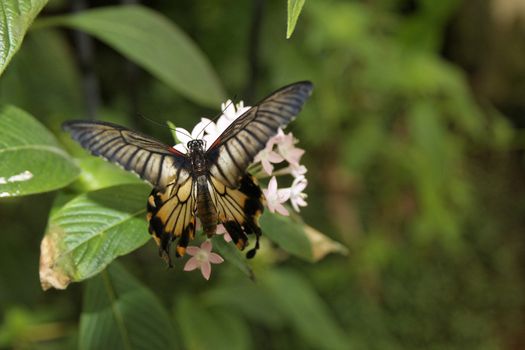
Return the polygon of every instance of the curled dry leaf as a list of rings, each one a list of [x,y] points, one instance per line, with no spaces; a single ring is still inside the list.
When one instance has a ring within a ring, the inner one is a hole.
[[[312,253],[312,257],[313,261],[318,261],[325,257],[328,253],[338,253],[344,255],[348,255],[348,250],[345,246],[340,243],[333,240],[310,226],[306,225],[304,227],[304,231],[307,237],[311,244]]]
[[[42,240],[40,249],[41,249],[39,272],[41,285],[44,291],[51,288],[64,289],[68,286],[72,279],[68,273],[63,269],[59,263],[60,258],[59,253],[61,250],[57,246],[62,240],[64,233],[58,226],[49,227],[49,230]]]

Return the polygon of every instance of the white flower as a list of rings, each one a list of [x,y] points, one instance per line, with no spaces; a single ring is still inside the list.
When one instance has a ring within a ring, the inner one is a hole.
[[[270,139],[266,144],[265,148],[258,153],[254,158],[254,162],[260,162],[264,170],[268,175],[272,174],[274,168],[271,163],[279,163],[285,160],[283,157],[273,150],[275,144],[279,141],[280,137],[279,135],[276,135]]]
[[[187,149],[186,146],[189,141],[196,139],[203,139],[205,142],[205,149],[209,148],[213,143],[226,129],[229,125],[245,112],[251,108],[250,106],[245,106],[241,100],[236,107],[231,100],[227,100],[225,103],[221,104],[222,113],[216,123],[207,118],[201,118],[201,121],[194,126],[191,133],[186,130],[186,129],[178,127],[176,129],[176,138],[180,142],[173,147],[183,153],[187,153]]]
[[[307,173],[307,169],[304,165],[296,164],[290,164],[289,166],[283,169],[282,168],[282,173],[285,174],[291,174],[294,178],[303,177]]]
[[[186,146],[189,141],[194,140],[198,138],[203,138],[205,129],[210,120],[206,119],[207,118],[202,118],[200,122],[195,125],[190,133],[185,129],[180,127],[176,127],[175,130],[176,137],[179,143],[173,147],[183,153],[187,153],[187,149]]]
[[[281,189],[288,197],[295,211],[300,212],[300,207],[304,207],[308,205],[305,200],[308,196],[302,192],[307,186],[307,181],[304,176],[300,176],[295,178],[290,188]]]
[[[263,189],[263,192],[266,198],[268,208],[272,213],[277,212],[282,215],[286,216],[290,215],[289,214],[288,210],[281,204],[285,202],[289,199],[290,192],[285,190],[279,189],[277,187],[277,181],[274,175],[270,180],[267,189]]]
[[[285,135],[283,131],[280,127],[276,136],[278,137],[278,142],[277,144],[280,155],[287,161],[291,164],[299,166],[300,157],[301,158],[305,151],[302,149],[295,147],[296,140],[291,132]]]

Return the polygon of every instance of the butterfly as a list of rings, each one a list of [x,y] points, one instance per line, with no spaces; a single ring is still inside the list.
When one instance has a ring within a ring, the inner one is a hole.
[[[154,187],[147,201],[147,217],[149,224],[149,231],[159,247],[159,254],[171,268],[170,246],[176,239],[176,257],[184,256],[188,243],[195,238],[196,218],[200,220],[204,233],[211,237],[216,231],[218,223],[222,223],[237,247],[242,251],[248,244],[248,234],[256,234],[256,245],[246,255],[251,259],[259,247],[259,239],[262,233],[258,220],[263,211],[265,198],[255,178],[247,172],[247,168],[257,154],[264,149],[268,140],[295,118],[312,91],[312,83],[304,81],[288,85],[274,92],[241,115],[206,149],[204,139],[193,139],[187,143],[187,154],[142,133],[108,122],[82,120],[66,121],[62,126],[73,138],[94,155],[102,157],[136,174]]]

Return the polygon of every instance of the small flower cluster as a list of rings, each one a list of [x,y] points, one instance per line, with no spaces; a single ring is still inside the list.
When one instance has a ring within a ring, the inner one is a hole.
[[[254,163],[247,169],[258,178],[270,177],[268,187],[263,189],[268,209],[273,213],[277,212],[282,215],[289,216],[289,211],[283,204],[289,200],[295,211],[299,212],[301,207],[306,206],[306,194],[303,192],[307,185],[307,181],[305,175],[307,171],[306,167],[299,162],[305,150],[296,147],[297,140],[293,137],[292,133],[285,134],[281,128],[277,134],[270,139],[263,150],[255,156]],[[203,139],[207,148],[225,131],[227,127],[250,108],[241,102],[235,106],[229,99],[220,106],[223,112],[216,122],[203,117],[200,122],[195,125],[191,132],[179,127],[174,131],[179,143],[173,147],[182,153],[187,153],[186,143],[194,139]],[[212,246],[211,241],[207,240],[199,247],[188,247],[187,252],[192,256],[185,265],[184,270],[189,271],[199,268],[204,278],[209,279],[211,272],[210,262],[216,264],[220,263],[224,260],[217,254],[211,252]],[[278,188],[277,176],[291,175],[294,179],[291,187]],[[229,242],[231,238],[222,225],[218,225],[217,234],[224,234],[224,239]],[[284,163],[285,165],[276,170],[274,165]]]

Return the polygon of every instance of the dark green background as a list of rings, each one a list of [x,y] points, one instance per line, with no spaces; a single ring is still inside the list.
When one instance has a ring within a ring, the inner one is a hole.
[[[229,96],[251,103],[286,83],[309,79],[315,84],[314,94],[290,129],[306,151],[304,162],[308,169],[308,206],[300,213],[306,222],[350,248],[348,256],[332,255],[314,264],[294,258],[275,257],[271,263],[254,261],[262,279],[255,284],[228,266],[215,267],[212,280],[205,283],[197,273],[189,274],[165,269],[152,242],[123,258],[109,273],[119,275],[123,265],[139,282],[127,280],[118,285],[124,291],[144,285],[137,293],[154,293],[160,300],[144,309],[165,308],[174,325],[168,336],[181,348],[197,349],[232,348],[288,349],[519,349],[525,346],[524,330],[525,168],[524,158],[525,10],[504,0],[445,0],[307,1],[292,38],[286,39],[286,3],[282,1],[187,0],[183,1],[147,1],[142,4],[167,16],[195,41],[211,62]],[[28,33],[23,45],[0,80],[0,102],[18,105],[36,117],[64,140],[58,126],[65,119],[95,117],[128,125],[169,142],[170,131],[140,118],[139,114],[161,122],[167,119],[188,129],[203,116],[212,116],[218,112],[193,103],[95,39],[90,61],[82,65],[74,33],[66,29],[35,29]],[[83,303],[104,302],[96,297],[98,279],[87,288],[75,283],[65,291],[41,291],[38,279],[39,246],[55,193],[1,200],[0,204],[0,348],[35,349],[58,349],[94,346],[98,343],[78,335]],[[50,3],[38,17],[70,13],[70,2]],[[86,96],[84,81],[89,73],[97,79],[96,98]],[[90,8],[110,3],[91,0]],[[82,189],[85,184],[77,182],[70,191]]]

